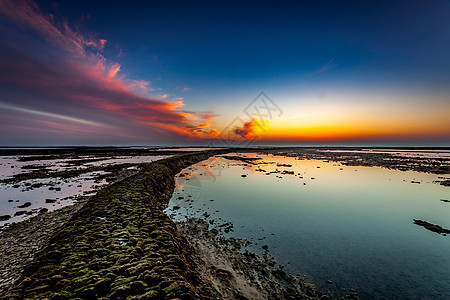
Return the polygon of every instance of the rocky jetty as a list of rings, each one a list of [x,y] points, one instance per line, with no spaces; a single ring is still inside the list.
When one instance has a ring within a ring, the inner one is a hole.
[[[184,299],[210,298],[210,288],[208,284],[200,280],[195,264],[188,250],[188,242],[178,235],[175,224],[161,210],[173,192],[175,175],[184,168],[218,153],[218,150],[199,153],[186,154],[148,164],[143,164],[139,173],[108,186],[90,198],[50,240],[41,253],[26,266],[21,276],[2,298],[7,299],[40,298],[57,299],[79,298],[86,299],[104,298],[121,299],[179,298]]]

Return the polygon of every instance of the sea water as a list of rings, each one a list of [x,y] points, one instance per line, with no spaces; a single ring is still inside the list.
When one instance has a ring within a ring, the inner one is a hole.
[[[186,169],[177,176],[175,190],[166,212],[179,222],[188,217],[196,217],[233,222],[235,230],[225,235],[247,239],[253,242],[249,249],[257,253],[263,253],[262,246],[266,245],[279,264],[285,265],[285,270],[294,274],[303,274],[322,291],[333,297],[343,296],[355,291],[361,299],[450,299],[450,236],[441,235],[414,224],[413,219],[420,219],[450,229],[450,204],[440,200],[450,200],[450,188],[438,184],[438,175],[407,171],[390,170],[379,167],[366,167],[344,166],[337,162],[318,160],[303,160],[292,157],[249,154],[241,155],[249,157],[258,157],[267,164],[252,164],[218,157],[214,157]]]

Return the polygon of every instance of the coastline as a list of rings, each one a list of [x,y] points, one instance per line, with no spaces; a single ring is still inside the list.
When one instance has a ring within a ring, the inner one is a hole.
[[[57,233],[64,224],[85,204],[87,200],[83,199],[71,205],[49,212],[45,212],[26,220],[12,224],[0,232],[0,296],[4,294],[20,277],[27,263],[32,262],[46,246],[53,235]]]
[[[248,251],[242,252],[240,248],[244,248],[248,241],[234,238],[224,238],[215,230],[208,229],[209,225],[205,220],[193,218],[185,222],[177,223],[178,233],[189,241],[190,252],[196,262],[201,279],[213,285],[215,299],[328,299],[328,296],[324,295],[311,284],[304,281],[304,277],[294,276],[285,272],[279,267],[270,255],[261,256]]]
[[[56,232],[50,239],[47,246],[38,254],[36,258],[27,264],[21,276],[4,296],[5,299],[22,298],[46,298],[63,299],[73,297],[89,298],[98,297],[123,298],[127,293],[134,294],[171,295],[192,298],[204,298],[203,294],[208,294],[208,288],[203,288],[194,271],[194,263],[185,249],[187,242],[178,236],[174,223],[163,213],[161,208],[169,199],[173,191],[175,174],[185,167],[224,151],[210,151],[198,153],[185,154],[148,164],[143,164],[139,173],[107,186],[89,199],[80,209],[71,216],[62,212],[68,222],[61,224],[61,230],[50,230],[49,236]]]
[[[188,166],[225,151],[220,151],[184,154],[141,166],[141,171],[105,187],[96,194],[76,204],[48,213],[43,213],[23,222],[17,223],[5,229],[8,234],[2,237],[18,241],[29,240],[31,247],[22,247],[27,251],[19,256],[21,263],[10,269],[8,274],[15,282],[4,282],[3,287],[13,286],[1,296],[5,299],[34,298],[65,299],[76,297],[85,299],[104,298],[118,299],[125,298],[139,299],[179,297],[185,299],[232,299],[238,298],[255,299],[273,298],[284,299],[327,299],[319,292],[314,290],[313,286],[285,273],[270,260],[248,252],[244,253],[239,252],[239,247],[225,247],[223,241],[200,222],[188,225],[175,224],[167,215],[162,212],[173,192],[176,174]],[[219,261],[226,263],[228,271],[221,271],[216,267]],[[6,263],[17,263],[10,252]],[[199,242],[207,246],[199,253]],[[114,221],[108,221],[113,215]],[[210,260],[213,255],[217,260]],[[212,276],[211,269],[216,270]]]
[[[302,278],[289,275],[275,265],[269,256],[259,256],[249,252],[240,252],[241,242],[234,239],[225,239],[209,229],[204,221],[192,219],[185,223],[175,223],[162,211],[172,195],[175,183],[175,175],[185,168],[210,157],[230,151],[216,150],[184,154],[141,165],[140,170],[129,176],[122,176],[99,191],[96,195],[85,197],[74,205],[50,212],[44,212],[32,218],[12,225],[1,232],[0,239],[3,243],[2,273],[0,279],[0,298],[9,299],[36,298],[65,299],[75,297],[86,298],[164,298],[179,297],[189,299],[234,299],[238,298],[253,299],[328,299]],[[13,284],[12,290],[5,291]],[[111,216],[116,220],[108,220]]]

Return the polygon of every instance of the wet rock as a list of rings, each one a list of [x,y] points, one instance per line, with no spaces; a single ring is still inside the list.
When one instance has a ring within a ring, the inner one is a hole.
[[[112,280],[112,279],[107,277],[100,280],[94,284],[94,288],[97,294],[100,295],[105,295],[108,293]]]
[[[261,158],[253,158],[237,156],[220,156],[223,158],[230,160],[235,160],[244,162],[251,165],[257,165],[258,163],[254,161],[261,160]]]
[[[418,220],[414,219],[414,224],[421,226],[425,228],[430,231],[435,232],[439,234],[450,234],[450,230],[448,229],[442,228],[441,226],[430,223],[422,220]]]
[[[293,165],[289,164],[278,163],[277,166],[282,167],[293,167],[291,166]]]
[[[20,216],[28,213],[26,212],[28,211],[24,210],[22,211],[18,211],[13,215],[16,216]]]
[[[3,215],[1,216],[0,217],[0,221],[6,221],[10,219],[12,217],[9,215]]]
[[[268,245],[263,245],[262,248],[263,249],[266,251],[268,251]]]
[[[440,181],[440,185],[446,186],[450,186],[450,180],[443,180],[445,181]]]
[[[282,173],[282,174],[289,175],[294,175],[295,174],[294,171],[288,171],[284,170]]]
[[[46,198],[45,203],[54,203],[58,200],[54,199],[47,199]]]
[[[18,206],[18,208],[26,208],[30,206],[31,206],[31,202],[26,202],[23,204]]]
[[[94,287],[89,287],[85,288],[81,291],[80,296],[83,299],[89,300],[92,299],[97,299],[97,295]]]
[[[30,190],[31,189],[39,188],[45,185],[42,183],[35,183],[29,186]]]
[[[247,177],[247,175],[246,174],[242,174],[241,177]]]
[[[132,290],[137,292],[139,293],[143,291],[147,286],[147,284],[142,281],[135,281],[130,284],[130,286]]]

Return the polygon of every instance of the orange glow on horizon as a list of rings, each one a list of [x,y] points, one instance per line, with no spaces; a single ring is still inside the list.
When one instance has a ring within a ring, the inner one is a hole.
[[[450,140],[450,120],[447,115],[450,110],[450,104],[445,104],[441,107],[422,105],[411,105],[407,107],[400,105],[387,105],[379,103],[375,107],[363,108],[348,102],[340,105],[314,105],[288,110],[286,114],[279,118],[266,123],[264,127],[254,126],[253,135],[261,142],[342,142],[397,141],[434,140]],[[296,115],[296,111],[303,112]]]

